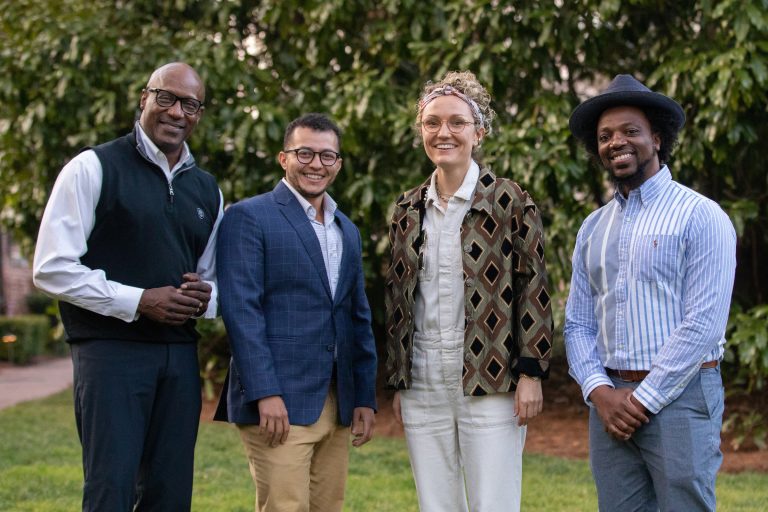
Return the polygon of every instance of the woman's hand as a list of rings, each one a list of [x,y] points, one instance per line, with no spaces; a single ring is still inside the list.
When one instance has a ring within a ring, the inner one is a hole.
[[[518,425],[522,426],[527,424],[530,419],[538,415],[543,410],[543,395],[540,380],[531,378],[521,374],[515,394],[515,414],[518,418]]]

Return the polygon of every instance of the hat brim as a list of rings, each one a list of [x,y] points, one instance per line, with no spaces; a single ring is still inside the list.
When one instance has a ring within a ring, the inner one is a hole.
[[[644,91],[618,91],[599,95],[586,100],[574,109],[569,121],[569,127],[573,135],[580,140],[584,141],[595,136],[598,119],[604,111],[610,108],[621,106],[652,107],[667,111],[675,121],[675,128],[678,132],[685,123],[685,115],[681,106],[673,100],[659,93]]]

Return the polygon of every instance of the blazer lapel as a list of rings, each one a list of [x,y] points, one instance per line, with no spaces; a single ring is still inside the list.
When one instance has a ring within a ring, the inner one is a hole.
[[[331,292],[322,252],[317,236],[306,214],[293,194],[281,180],[273,191],[276,202],[280,205],[281,212],[296,231],[305,249],[310,260],[320,276],[323,285],[329,298],[331,298]]]

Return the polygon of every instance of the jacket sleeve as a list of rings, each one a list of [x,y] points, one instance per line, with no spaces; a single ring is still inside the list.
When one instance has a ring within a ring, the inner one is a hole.
[[[365,291],[364,276],[361,258],[356,265],[356,280],[354,289],[352,317],[354,333],[353,364],[353,372],[355,385],[354,400],[354,407],[367,407],[376,410],[376,384],[377,362],[376,346],[371,323],[371,312]],[[359,232],[356,228],[358,243],[362,255],[362,243]]]
[[[221,313],[227,330],[234,366],[242,383],[246,402],[252,402],[265,397],[282,394],[275,371],[274,360],[266,338],[266,326],[263,305],[265,283],[264,268],[264,241],[255,209],[246,203],[238,203],[228,208],[221,223],[218,235],[216,263]]]
[[[520,357],[513,363],[512,371],[517,377],[521,373],[531,376],[548,378],[553,332],[553,324],[549,286],[544,255],[544,238],[543,227],[538,208],[526,193],[521,222],[517,248],[519,257],[515,288],[519,293],[516,308],[517,341]]]
[[[402,308],[403,280],[397,276],[395,259],[399,251],[398,246],[402,242],[398,240],[398,226],[397,221],[399,209],[398,203],[405,197],[401,195],[395,203],[394,211],[390,220],[389,228],[390,262],[386,273],[384,294],[385,302],[386,360],[386,376],[387,387],[394,389],[407,389],[407,371],[404,367],[406,358],[405,349],[399,342],[398,335],[403,329],[403,324],[407,322],[406,315],[411,313],[398,308]]]

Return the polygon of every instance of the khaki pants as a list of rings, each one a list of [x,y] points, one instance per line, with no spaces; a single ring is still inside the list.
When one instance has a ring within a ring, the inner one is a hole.
[[[286,443],[272,448],[260,434],[258,425],[237,425],[245,448],[256,491],[255,512],[338,512],[342,510],[348,465],[349,428],[337,423],[337,400],[334,392],[330,392],[326,399],[322,413],[317,422],[308,426],[291,425]]]

